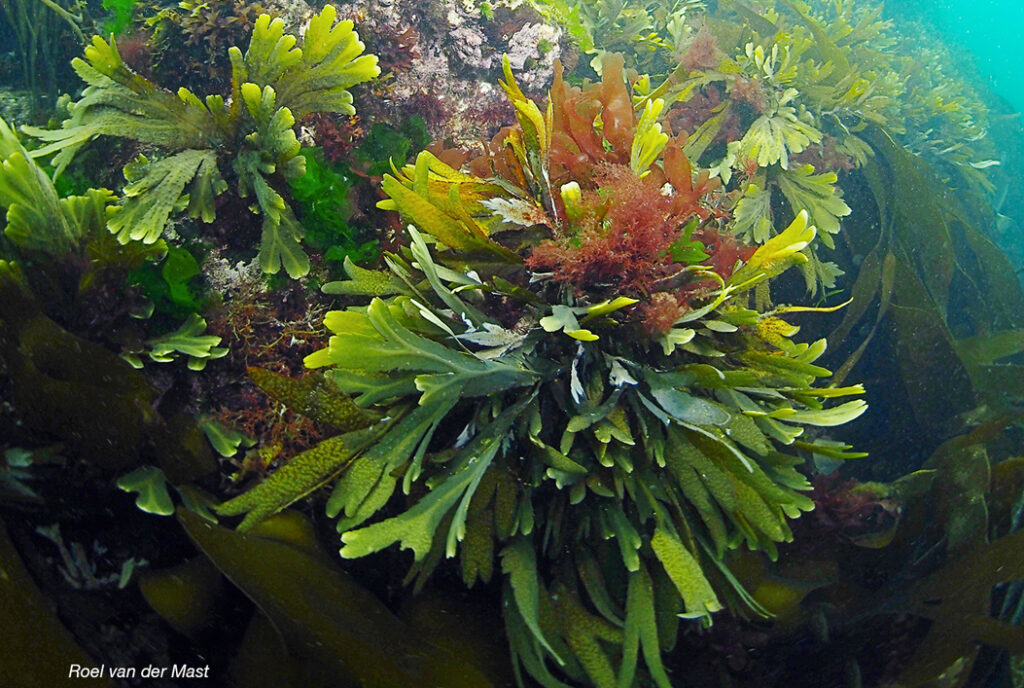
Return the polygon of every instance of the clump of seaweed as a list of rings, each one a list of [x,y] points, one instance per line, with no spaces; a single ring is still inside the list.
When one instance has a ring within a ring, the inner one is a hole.
[[[76,192],[62,193],[43,169],[35,163],[12,129],[0,118],[0,207],[7,210],[0,256],[35,266],[26,277],[42,295],[48,311],[60,314],[65,321],[76,320],[86,328],[106,333],[113,321],[137,308],[142,309],[144,300],[123,289],[126,277],[133,272],[150,269],[165,259],[169,251],[165,242],[159,241],[148,245],[134,241],[119,243],[106,229],[107,214],[116,201],[113,193],[103,188],[88,188],[84,182]]]
[[[861,393],[861,387],[818,388],[813,381],[830,373],[815,364],[826,343],[800,344],[789,339],[798,330],[781,317],[799,307],[760,312],[744,305],[755,286],[808,259],[803,252],[816,235],[805,214],[756,251],[720,239],[712,223],[721,213],[705,170],[697,174],[658,122],[664,103],[651,100],[636,116],[618,61],[608,59],[600,83],[580,91],[555,80],[546,115],[519,90],[506,60],[504,86],[519,119],[460,172],[427,152],[383,180],[384,208],[399,211],[409,224],[409,249],[384,256],[390,271],[376,272],[345,263],[350,280],[325,285],[329,293],[373,297],[369,304],[327,313],[330,345],[305,359],[331,382],[337,435],[293,459],[254,489],[217,507],[222,516],[244,515],[242,531],[321,486],[335,482],[326,512],[337,520],[345,558],[361,557],[397,544],[415,553],[411,576],[421,585],[445,557],[460,556],[465,583],[504,576],[505,621],[515,665],[543,683],[556,686],[560,676],[600,686],[670,683],[660,652],[673,644],[681,616],[708,622],[719,609],[759,608],[730,572],[725,554],[742,545],[774,555],[777,543],[792,539],[788,521],[813,507],[799,466],[803,450],[841,458],[853,456],[843,444],[801,439],[806,426],[835,426],[859,416],[866,406],[859,400],[828,407],[828,400]],[[622,262],[631,260],[653,273],[617,275],[586,244],[613,236]],[[634,245],[631,215],[649,200],[655,206],[640,214],[657,229]],[[653,309],[668,310],[657,328],[645,327]]]
[[[378,53],[381,57],[381,69],[386,76],[408,71],[421,56],[419,44],[420,36],[414,27],[410,25],[400,29],[396,26],[376,24],[376,30],[372,35],[367,37],[368,45],[368,50]]]
[[[681,148],[693,163],[707,168],[733,201],[725,231],[747,243],[762,244],[795,213],[806,209],[820,237],[801,268],[807,291],[823,303],[837,303],[845,287],[857,298],[829,339],[844,347],[845,363],[837,366],[839,384],[873,346],[892,347],[873,359],[893,361],[877,379],[901,378],[909,399],[894,404],[894,413],[880,410],[878,421],[892,428],[882,446],[924,433],[935,446],[949,417],[967,411],[983,400],[995,409],[1006,402],[990,376],[1023,379],[1010,358],[1020,347],[1003,347],[1020,327],[1024,296],[1012,265],[992,241],[997,238],[1000,166],[989,128],[996,124],[970,82],[956,77],[956,58],[937,40],[914,45],[886,19],[879,4],[789,0],[777,3],[716,3],[669,52],[672,34],[667,26],[656,26],[656,37],[634,36],[626,53],[627,65],[648,71],[632,81],[637,101],[664,99],[673,132],[689,134]],[[626,2],[611,19],[643,14],[646,2]],[[938,349],[924,357],[917,343],[926,331]],[[874,198],[853,216],[851,198]],[[890,342],[872,341],[877,332],[896,331]],[[763,287],[757,296],[767,305],[773,296]],[[933,68],[919,69],[921,53]],[[652,45],[656,58],[639,50]],[[926,451],[907,443],[906,452]],[[867,333],[856,342],[850,334]]]
[[[227,456],[239,459],[239,477],[251,470],[263,470],[280,455],[291,456],[307,449],[321,439],[324,431],[296,410],[283,407],[281,403],[261,392],[248,371],[258,370],[270,376],[293,375],[302,370],[302,359],[316,349],[325,332],[321,322],[327,307],[311,302],[304,290],[287,286],[269,291],[257,280],[236,285],[229,298],[212,308],[209,317],[209,331],[223,338],[224,345],[231,350],[231,356],[222,367],[221,377],[207,382],[216,388],[209,391],[209,418],[238,433],[258,445],[242,456],[230,451]]]
[[[625,53],[631,55],[639,70],[650,73],[664,71],[675,55],[686,55],[685,59],[699,63],[706,60],[705,54],[714,50],[713,42],[707,41],[707,32],[699,32],[699,23],[692,18],[702,14],[706,3],[702,0],[676,0],[665,4],[648,0],[625,2],[618,0],[597,0],[591,3],[575,4],[566,0],[531,0],[530,4],[546,17],[564,28],[588,59],[588,65],[593,72],[601,74],[604,57],[611,53]]]
[[[77,4],[58,2],[35,2],[31,0],[7,0],[0,6],[4,19],[3,25],[0,29],[0,38],[13,49],[19,65],[21,87],[30,92],[33,114],[38,110],[43,96],[55,101],[67,77],[67,59],[86,41],[82,30],[86,17]]]
[[[147,20],[146,25],[152,32],[150,43],[153,47],[155,71],[166,78],[173,78],[190,90],[224,92],[231,87],[232,67],[223,46],[240,45],[251,35],[259,14],[271,14],[258,3],[251,3],[244,0],[214,0],[210,2],[182,2],[176,7],[163,10]],[[119,42],[120,52],[124,54],[123,47]]]
[[[484,33],[490,42],[519,39],[537,28],[509,10],[436,3],[477,22],[453,38],[376,25],[398,49],[384,68],[429,86],[381,105],[392,86],[380,81],[360,119],[337,108],[282,127],[283,78],[256,92],[224,81],[225,103],[158,91],[141,41],[117,41],[128,83],[84,63],[96,83],[77,106],[95,115],[116,96],[141,107],[112,114],[126,125],[176,106],[199,132],[209,113],[221,128],[213,139],[197,133],[187,149],[213,152],[208,194],[203,163],[183,180],[153,169],[182,152],[148,134],[119,147],[159,159],[133,162],[123,198],[65,172],[57,186],[0,121],[0,205],[8,210],[0,251],[0,490],[16,508],[83,510],[49,503],[52,486],[133,470],[116,482],[143,511],[177,518],[199,553],[186,543],[188,562],[160,541],[164,570],[136,573],[143,598],[172,627],[194,639],[225,619],[213,605],[227,579],[255,609],[233,617],[239,640],[219,649],[229,684],[250,685],[255,674],[296,684],[482,688],[513,683],[633,688],[690,683],[828,684],[841,668],[862,685],[987,685],[986,664],[997,648],[1024,653],[1021,538],[1022,459],[991,461],[982,446],[992,427],[947,442],[921,470],[891,484],[852,481],[842,471],[810,481],[811,467],[860,456],[825,434],[862,413],[861,386],[842,383],[872,341],[894,362],[878,376],[898,390],[875,406],[886,423],[913,414],[933,431],[908,436],[908,443],[941,442],[952,408],[983,394],[994,406],[1021,386],[1020,291],[1005,258],[973,228],[987,222],[983,206],[948,193],[950,164],[974,179],[990,166],[965,147],[945,152],[937,146],[950,131],[977,131],[969,103],[946,86],[908,110],[869,50],[888,48],[883,21],[844,2],[712,3],[707,25],[681,21],[697,1],[654,15],[650,2],[601,1],[576,9],[559,1],[573,34],[647,50],[634,64],[679,69],[658,86],[592,44],[599,84],[557,72],[547,102],[525,97],[552,72],[511,55],[504,68],[508,110],[480,91],[453,90],[447,76],[428,81],[435,47]],[[256,258],[232,268],[225,258],[252,245],[242,193],[261,194],[254,168],[302,227],[314,274],[309,280],[267,279]],[[825,303],[837,267],[848,269],[856,255],[855,300],[830,342],[869,332],[826,387],[825,347],[798,314],[834,308],[771,307],[768,286],[783,300],[797,269]],[[401,622],[328,560],[304,515],[281,510],[323,487],[332,487],[326,506],[352,568],[394,596],[391,564],[411,549],[410,583],[428,594],[403,597]],[[211,201],[217,223],[201,234],[186,221],[149,244],[129,228],[153,218],[137,197],[177,187],[162,226],[186,207]],[[413,101],[429,106],[428,125],[453,135],[428,147],[422,119],[387,127],[373,108],[403,110]],[[447,120],[457,108],[489,137],[495,122],[517,121],[469,153]],[[504,673],[480,659],[502,614],[512,662],[492,646]],[[215,511],[242,519],[237,531],[218,526],[204,489],[216,486],[233,496]],[[939,134],[899,139],[902,121],[935,121]],[[873,195],[877,206],[844,218],[852,188]],[[43,466],[59,440],[62,466],[79,472],[49,480]],[[309,290],[342,273],[348,278],[323,285],[341,304],[332,312]],[[202,374],[132,362],[186,360],[193,371],[222,356]],[[378,256],[372,235],[389,230],[379,271],[364,268]],[[838,267],[818,259],[815,244],[832,240]],[[459,55],[492,62],[495,54],[469,42]],[[459,576],[478,608],[458,612]],[[908,459],[890,449],[872,477]],[[217,20],[195,31],[234,31],[238,26]],[[17,561],[0,523],[2,558]],[[539,42],[526,46],[553,61],[553,46]],[[236,497],[251,472],[264,481]],[[941,162],[935,173],[907,148]],[[0,594],[32,586],[4,579]],[[31,655],[14,644],[0,661]],[[292,52],[282,31],[274,56]],[[128,520],[113,501],[109,519]],[[221,181],[241,191],[218,196]]]
[[[358,116],[330,116],[314,113],[301,124],[310,135],[322,152],[325,159],[332,164],[342,163],[351,153],[365,134],[364,128]]]
[[[7,208],[7,223],[3,235],[10,244],[1,255],[13,262],[19,260],[33,267],[22,279],[43,297],[48,311],[59,315],[63,320],[121,350],[123,358],[136,368],[142,367],[142,355],[156,362],[168,362],[184,357],[193,370],[202,369],[208,360],[225,356],[228,350],[219,347],[220,337],[203,334],[207,324],[198,313],[203,308],[197,287],[189,282],[199,274],[199,264],[187,249],[158,240],[148,244],[138,239],[119,242],[107,229],[108,216],[116,209],[114,193],[102,188],[88,188],[81,194],[61,196],[55,184],[33,160],[13,132],[0,119],[0,207]],[[144,330],[137,325],[155,314],[170,316],[170,320]]]
[[[285,198],[287,181],[304,175],[304,160],[294,129],[295,121],[317,111],[354,114],[350,87],[379,75],[375,55],[360,55],[364,47],[348,21],[335,24],[335,9],[328,4],[307,26],[302,48],[296,47],[297,39],[284,33],[283,22],[262,14],[256,22],[247,52],[231,47],[232,91],[229,101],[220,95],[210,95],[203,101],[185,87],[171,94],[126,67],[114,43],[95,37],[82,58],[72,62],[77,72],[89,85],[81,100],[71,106],[71,116],[58,130],[25,129],[48,143],[32,153],[35,157],[52,154],[58,175],[82,146],[97,136],[117,136],[160,147],[166,156],[151,160],[143,154],[125,168],[126,185],[123,197],[107,224],[120,241],[139,240],[151,244],[159,239],[171,215],[185,209],[190,217],[209,223],[216,218],[216,198],[232,184],[239,196],[256,198],[254,206],[263,216],[260,264],[265,272],[276,273],[283,267],[290,277],[301,277],[309,271],[309,260],[300,244],[304,231]]]

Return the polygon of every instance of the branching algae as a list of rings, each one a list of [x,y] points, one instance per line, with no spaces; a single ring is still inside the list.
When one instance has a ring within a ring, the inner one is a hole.
[[[191,217],[213,222],[216,215],[215,199],[229,187],[225,177],[232,180],[240,197],[254,196],[263,221],[259,260],[264,272],[275,273],[283,266],[290,277],[301,277],[309,271],[309,259],[299,244],[304,232],[282,193],[286,180],[302,176],[305,162],[293,129],[296,120],[316,111],[355,114],[349,88],[379,75],[376,56],[366,55],[350,20],[335,24],[336,11],[328,4],[307,25],[301,49],[295,37],[284,33],[283,21],[263,15],[257,20],[247,52],[231,47],[232,87],[230,102],[220,95],[209,95],[203,101],[185,87],[172,94],[127,68],[114,43],[95,36],[83,59],[72,61],[77,74],[89,85],[82,98],[71,106],[71,116],[58,131],[29,127],[24,130],[49,143],[32,153],[36,156],[52,154],[58,175],[85,143],[98,136],[118,136],[161,147],[168,155],[151,161],[144,155],[125,167],[127,183],[121,204],[107,224],[122,242],[138,239],[151,244],[159,239],[171,214],[185,209]]]
[[[656,99],[635,116],[618,59],[606,60],[602,82],[582,91],[556,79],[546,113],[521,93],[505,63],[505,89],[517,112],[518,126],[501,131],[486,153],[466,164],[475,174],[458,171],[428,152],[384,180],[385,208],[398,210],[410,223],[408,251],[387,255],[388,273],[348,266],[350,280],[328,286],[331,292],[375,297],[367,305],[329,313],[330,344],[305,360],[335,384],[332,425],[344,431],[292,460],[258,487],[218,507],[222,516],[246,514],[243,531],[325,483],[336,482],[326,508],[341,532],[343,558],[361,557],[397,544],[414,552],[413,575],[422,583],[445,557],[460,556],[465,583],[491,580],[498,564],[505,579],[505,619],[515,665],[546,686],[562,686],[565,677],[602,687],[635,685],[643,677],[670,686],[660,653],[674,644],[679,616],[710,622],[713,612],[755,604],[729,571],[724,555],[740,545],[770,553],[792,537],[787,521],[811,509],[800,451],[853,458],[844,445],[802,438],[806,426],[837,426],[862,414],[862,400],[828,406],[831,400],[861,393],[861,387],[821,388],[813,383],[830,372],[814,364],[826,344],[792,342],[797,329],[782,318],[791,307],[763,313],[745,306],[754,288],[801,262],[816,233],[805,212],[758,249],[741,247],[716,229],[725,212],[706,171],[695,175],[680,146],[662,131]],[[377,513],[400,492],[408,506],[396,516],[381,519]],[[282,384],[260,373],[260,384],[280,398]]]

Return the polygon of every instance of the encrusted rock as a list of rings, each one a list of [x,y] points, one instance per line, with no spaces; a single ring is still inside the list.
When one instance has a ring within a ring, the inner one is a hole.
[[[560,41],[562,34],[561,30],[543,23],[527,23],[509,39],[506,51],[513,71],[517,73],[517,80],[521,87],[529,91],[545,89],[552,79],[554,63],[561,55]]]

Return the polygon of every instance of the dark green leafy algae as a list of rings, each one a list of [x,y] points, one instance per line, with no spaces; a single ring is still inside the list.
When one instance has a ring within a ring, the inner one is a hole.
[[[68,680],[70,667],[89,667],[91,661],[53,611],[50,601],[36,587],[9,537],[5,526],[0,524],[0,596],[0,614],[6,628],[11,635],[4,644],[0,664],[0,679],[7,685],[29,688],[59,685]],[[88,686],[111,686],[111,681],[102,679],[82,678],[75,681]]]
[[[302,668],[293,685],[337,686],[346,685],[384,688],[397,685],[422,686],[446,685],[482,688],[493,685],[483,674],[443,649],[413,637],[408,628],[384,606],[335,567],[329,555],[318,546],[308,522],[296,513],[281,515],[245,535],[211,524],[185,511],[178,515],[189,535],[218,568],[251,599],[276,628],[290,656]]]
[[[43,113],[59,69],[37,82],[0,61],[0,82],[32,90],[35,120],[0,112],[0,411],[0,611],[12,632],[0,662],[2,685],[63,685],[71,666],[165,667],[151,685],[275,686],[632,688],[706,686],[1010,688],[1024,652],[1021,420],[1024,296],[1017,269],[1015,165],[1024,138],[954,52],[925,27],[894,22],[878,2],[562,0],[483,3],[361,0],[343,8],[216,3],[44,5],[74,35],[103,30],[72,63],[78,76],[59,85],[71,94]],[[26,44],[26,3],[12,2],[0,39],[15,35],[26,66],[61,32],[46,23],[41,44]]]

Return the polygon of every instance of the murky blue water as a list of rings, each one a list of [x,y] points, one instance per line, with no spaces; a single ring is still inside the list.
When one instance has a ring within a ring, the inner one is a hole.
[[[1014,105],[1018,111],[1024,111],[1024,73],[1020,65],[1020,54],[1024,44],[1024,4],[1018,0],[905,0],[888,9],[891,13],[909,17],[919,17],[931,22],[953,42],[973,54],[981,76],[989,81],[997,93]]]

